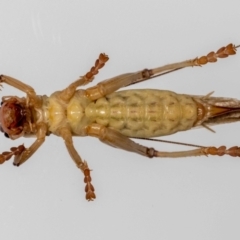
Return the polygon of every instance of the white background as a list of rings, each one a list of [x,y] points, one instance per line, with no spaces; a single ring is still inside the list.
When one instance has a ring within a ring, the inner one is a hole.
[[[13,167],[11,160],[0,166],[0,238],[8,240],[23,239],[45,240],[80,239],[114,239],[203,240],[240,239],[240,162],[238,158],[220,157],[211,157],[176,159],[149,159],[103,145],[98,139],[86,138],[78,138],[73,142],[83,159],[87,160],[92,171],[93,183],[96,189],[97,199],[93,202],[86,202],[82,173],[75,167],[66,150],[62,139],[51,136],[30,160],[19,168]],[[154,67],[203,55],[231,43],[240,44],[240,22],[239,1],[209,0],[196,1],[162,0],[130,0],[116,1],[112,0],[72,1],[34,1],[0,0],[0,73],[15,77],[34,87],[38,94],[50,94],[65,87],[71,82],[87,72],[101,52],[108,53],[110,60],[97,76],[94,83],[119,74]],[[132,87],[167,89],[182,93],[197,94],[204,95],[214,90],[216,96],[239,97],[240,79],[240,56],[237,55],[203,67],[186,69]],[[216,135],[205,129],[199,129],[177,134],[163,138],[203,145],[229,146],[240,145],[240,124],[235,124],[214,127]],[[28,147],[34,139],[19,139],[14,142],[2,136],[0,142],[1,152],[23,143]],[[141,143],[162,150],[179,150],[178,146],[145,142]],[[23,94],[5,85],[1,96],[13,94],[23,96]]]

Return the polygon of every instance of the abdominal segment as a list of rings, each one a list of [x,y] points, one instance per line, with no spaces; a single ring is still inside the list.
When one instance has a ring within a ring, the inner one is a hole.
[[[197,118],[197,106],[192,97],[185,95],[180,95],[170,91],[154,90],[128,90],[126,91],[120,91],[109,95],[89,104],[85,110],[86,117],[93,119],[95,119],[95,122],[114,129],[129,137],[154,137],[172,134],[178,131],[183,131],[192,128]]]

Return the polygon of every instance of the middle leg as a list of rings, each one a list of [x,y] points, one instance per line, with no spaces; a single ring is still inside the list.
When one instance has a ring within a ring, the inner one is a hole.
[[[84,176],[84,181],[86,184],[85,189],[86,195],[86,199],[89,201],[93,201],[96,197],[95,193],[94,192],[94,188],[91,182],[90,170],[86,161],[83,161],[76,150],[73,145],[72,135],[70,130],[68,127],[64,127],[59,130],[59,132],[60,136],[65,140],[65,144],[70,155],[73,160],[79,169],[83,172]]]
[[[61,99],[67,102],[71,99],[75,92],[78,87],[81,86],[87,85],[89,83],[94,79],[94,75],[98,74],[98,70],[102,68],[108,60],[109,59],[108,56],[103,53],[101,53],[96,61],[94,66],[90,69],[90,71],[86,73],[83,77],[81,77],[71,84],[65,89],[62,92],[61,90],[60,97]]]

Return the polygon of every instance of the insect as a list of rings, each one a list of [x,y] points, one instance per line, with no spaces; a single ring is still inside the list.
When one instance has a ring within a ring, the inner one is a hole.
[[[224,146],[218,148],[214,147],[195,146],[194,150],[174,152],[163,152],[135,143],[134,138],[153,140],[157,137],[172,134],[179,131],[184,131],[201,125],[207,127],[211,125],[239,121],[240,115],[240,100],[230,98],[214,97],[209,94],[205,96],[198,96],[174,93],[170,91],[152,89],[116,91],[121,88],[163,75],[186,67],[201,66],[209,62],[216,62],[218,58],[224,58],[235,54],[238,46],[231,44],[221,48],[216,52],[211,52],[207,55],[202,57],[166,65],[161,67],[130,73],[123,74],[103,81],[94,86],[84,90],[77,88],[88,84],[109,59],[107,55],[101,53],[91,70],[61,91],[57,91],[48,97],[37,95],[32,87],[16,79],[4,75],[0,75],[0,84],[5,83],[24,92],[27,97],[6,96],[2,97],[0,115],[1,131],[9,138],[13,140],[22,137],[32,136],[37,138],[28,149],[21,145],[0,154],[0,164],[14,156],[13,165],[19,166],[28,160],[44,142],[46,136],[54,134],[62,138],[71,157],[79,169],[83,172],[84,176],[86,199],[90,201],[96,198],[95,191],[91,181],[90,170],[86,161],[82,160],[73,144],[73,136],[90,136],[99,138],[103,143],[148,157],[181,157],[207,155],[216,155],[221,156],[227,154],[234,157],[240,157],[240,148],[235,146],[228,149]]]

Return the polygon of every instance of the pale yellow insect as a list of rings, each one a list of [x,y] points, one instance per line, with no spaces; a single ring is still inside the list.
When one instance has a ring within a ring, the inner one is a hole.
[[[112,146],[143,155],[147,157],[179,157],[209,155],[216,155],[221,156],[227,154],[234,157],[240,155],[240,148],[234,147],[227,149],[224,145],[218,148],[197,146],[192,150],[176,152],[162,152],[138,144],[129,138],[142,138],[147,139],[172,134],[179,131],[184,131],[202,125],[209,129],[208,125],[239,121],[240,115],[240,101],[232,98],[212,97],[210,93],[206,96],[198,96],[174,93],[170,91],[150,89],[138,90],[128,90],[116,92],[120,88],[149,79],[187,67],[200,66],[209,62],[216,62],[218,58],[224,58],[235,53],[238,46],[230,45],[220,48],[216,53],[212,52],[199,58],[171,64],[149,70],[147,69],[133,73],[124,74],[101,82],[95,86],[84,90],[76,88],[85,85],[92,81],[98,70],[104,66],[108,58],[105,54],[101,54],[95,64],[88,73],[71,84],[64,90],[55,92],[49,97],[36,95],[33,88],[16,79],[4,75],[0,75],[0,82],[8,84],[26,93],[26,98],[11,96],[3,97],[0,115],[1,129],[7,137],[14,139],[24,136],[35,136],[36,140],[28,149],[23,146],[13,147],[10,152],[3,152],[0,156],[0,164],[10,159],[14,155],[14,165],[19,166],[31,157],[44,141],[46,136],[52,133],[63,138],[66,146],[71,157],[84,174],[86,196],[86,200],[92,200],[96,197],[91,182],[90,172],[87,162],[82,160],[73,145],[73,136],[90,136],[97,137],[103,142]]]

